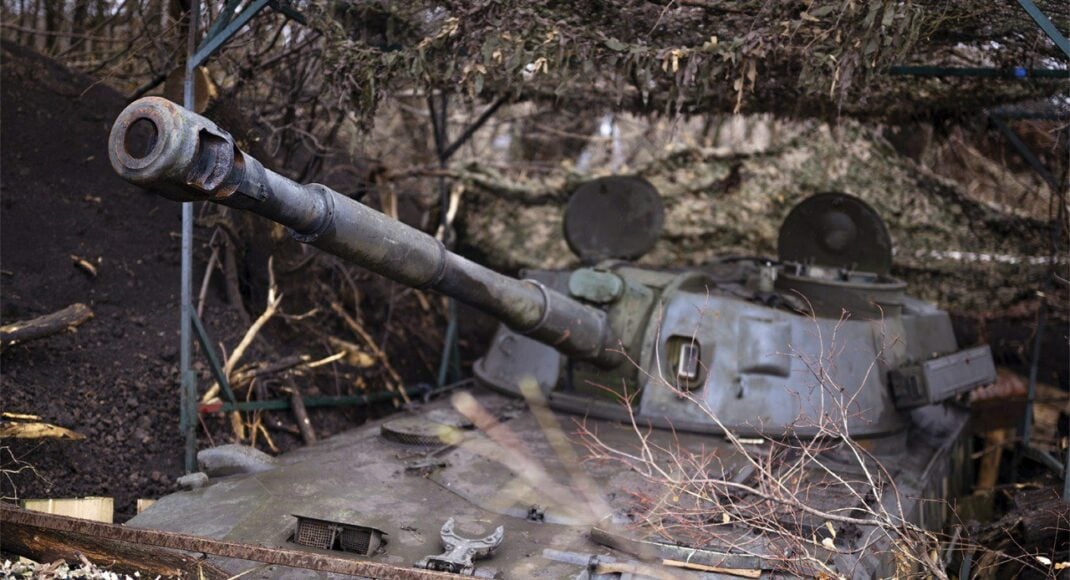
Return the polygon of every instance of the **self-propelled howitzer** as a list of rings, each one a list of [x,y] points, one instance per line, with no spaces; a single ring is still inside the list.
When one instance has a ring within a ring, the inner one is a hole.
[[[598,417],[626,420],[613,395],[639,394],[637,417],[655,426],[707,433],[814,436],[819,417],[843,417],[855,436],[878,436],[902,431],[908,424],[907,409],[939,401],[994,378],[988,347],[959,351],[947,313],[905,294],[905,284],[890,276],[891,240],[879,216],[861,200],[845,194],[818,194],[801,203],[788,217],[781,230],[779,260],[730,260],[705,268],[670,270],[637,267],[627,262],[649,249],[664,218],[657,193],[647,182],[633,178],[601,178],[574,192],[564,222],[569,245],[591,266],[563,272],[529,271],[523,281],[502,275],[447,250],[440,241],[320,184],[301,185],[272,171],[237,147],[231,135],[209,120],[161,98],[149,97],[130,104],[115,121],[108,143],[112,164],[123,178],[175,200],[214,202],[255,213],[288,227],[294,237],[408,286],[439,291],[504,322],[486,354],[473,368],[481,384],[516,395],[520,381],[534,379],[556,409]],[[663,380],[701,400],[709,409],[701,409],[672,389],[647,387]],[[850,346],[827,361],[832,336]],[[829,405],[827,390],[841,392],[850,405]],[[815,365],[824,377],[814,385]]]
[[[727,256],[701,267],[673,270],[631,264],[655,243],[665,214],[656,190],[642,178],[610,177],[593,180],[573,191],[564,218],[565,237],[585,266],[569,271],[528,270],[523,281],[504,276],[447,251],[439,241],[321,185],[300,185],[265,168],[213,122],[157,97],[128,105],[113,126],[108,150],[121,177],[179,201],[211,201],[253,212],[286,226],[299,239],[411,287],[439,290],[504,322],[474,369],[480,384],[510,396],[473,389],[487,415],[513,433],[524,449],[503,446],[443,400],[433,400],[402,417],[389,417],[241,474],[211,468],[228,450],[205,450],[209,486],[168,496],[127,524],[268,545],[349,552],[390,564],[486,576],[568,578],[600,578],[633,568],[605,568],[602,563],[676,563],[694,573],[729,568],[748,573],[784,569],[783,533],[757,534],[750,524],[709,512],[700,521],[723,523],[723,539],[695,541],[662,523],[637,525],[632,518],[653,489],[638,469],[615,462],[592,462],[579,489],[604,495],[605,503],[581,501],[547,483],[576,479],[575,460],[591,451],[564,452],[544,426],[545,417],[516,403],[521,383],[535,381],[552,408],[576,414],[586,433],[662,465],[672,465],[673,449],[701,457],[699,478],[730,478],[732,487],[761,477],[754,455],[771,439],[804,439],[823,444],[830,432],[865,440],[865,460],[839,444],[821,450],[821,461],[789,472],[813,484],[815,505],[836,506],[836,513],[869,514],[875,505],[896,506],[893,518],[933,529],[945,520],[939,500],[961,488],[967,447],[965,410],[949,401],[969,388],[992,381],[996,372],[987,346],[960,350],[947,312],[905,293],[906,283],[891,277],[892,241],[877,212],[857,198],[841,193],[817,194],[791,210],[780,231],[777,258]],[[822,552],[812,576],[830,570],[851,577],[886,577],[899,571],[887,538],[875,542],[870,525],[831,534],[837,549]],[[894,485],[856,492],[872,453]],[[804,520],[806,541],[830,522],[805,520],[789,510],[783,518]],[[830,465],[848,475],[846,489],[825,486]],[[222,560],[230,574],[248,573],[252,564]],[[263,571],[265,577],[294,578],[293,569]],[[513,461],[529,451],[534,464]],[[657,577],[684,575],[679,566]]]

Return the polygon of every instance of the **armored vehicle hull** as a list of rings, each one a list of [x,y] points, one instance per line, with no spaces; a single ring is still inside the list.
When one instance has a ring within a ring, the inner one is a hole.
[[[593,459],[591,451],[573,435],[573,448],[611,512],[600,518],[575,478],[574,469],[555,450],[538,418],[522,402],[477,388],[474,399],[524,446],[518,450],[500,445],[504,438],[467,428],[468,421],[446,400],[433,401],[403,415],[405,420],[458,431],[459,440],[445,450],[402,443],[384,436],[398,416],[370,424],[282,456],[267,470],[211,479],[208,487],[167,495],[126,525],[182,532],[233,541],[293,547],[297,514],[377,528],[386,533],[387,542],[371,559],[408,567],[443,551],[439,528],[453,517],[457,534],[480,539],[502,526],[504,538],[490,558],[474,560],[475,574],[510,578],[577,578],[617,569],[606,564],[644,563],[665,577],[703,577],[704,572],[660,565],[663,561],[690,562],[703,567],[769,572],[788,569],[776,535],[759,537],[761,541],[731,542],[727,538],[754,534],[746,525],[725,525],[725,544],[689,547],[664,537],[634,517],[644,509],[637,498],[663,496],[667,491],[622,463]],[[877,459],[891,471],[906,521],[932,530],[943,526],[945,507],[939,500],[962,486],[965,473],[964,412],[955,408],[929,407],[914,412],[910,429],[873,442]],[[862,532],[823,555],[830,568],[850,577],[887,577],[896,574],[897,557],[887,538],[877,541]],[[745,483],[747,462],[731,442],[702,435],[651,430],[650,443],[668,449],[677,446],[718,457],[725,471]],[[636,433],[628,423],[562,415],[558,417],[567,433],[582,428],[596,433],[605,444],[624,450],[636,451]],[[810,497],[814,504],[848,508],[855,501],[844,489],[828,488],[825,497]],[[274,567],[256,570],[245,578],[320,577],[314,572]],[[257,563],[214,558],[212,562],[235,574],[257,569]],[[857,465],[830,449],[827,464],[842,467],[844,476],[858,476]],[[570,494],[549,492],[543,477],[549,478]],[[761,455],[764,443],[745,444],[753,455]],[[893,503],[891,488],[881,502]]]

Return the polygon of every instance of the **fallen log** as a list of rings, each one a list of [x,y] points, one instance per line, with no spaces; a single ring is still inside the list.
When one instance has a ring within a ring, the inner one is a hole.
[[[10,529],[29,529],[31,534],[47,531],[84,535],[104,541],[116,541],[144,546],[154,546],[289,567],[330,573],[373,578],[416,580],[428,580],[456,578],[454,574],[399,566],[381,562],[340,556],[285,547],[276,547],[205,538],[176,532],[135,528],[26,511],[0,501],[0,520],[4,531],[2,541],[7,543]]]
[[[13,524],[4,524],[0,544],[4,551],[26,557],[39,562],[52,562],[60,559],[72,564],[80,562],[80,554],[84,556],[96,565],[114,572],[167,577],[218,578],[229,578],[229,574],[199,559],[182,553],[160,548],[123,543],[79,533]]]
[[[1053,565],[1064,565],[1068,558],[1067,546],[1070,539],[1070,504],[1064,501],[1054,488],[1047,487],[1035,490],[1019,490],[1012,498],[1013,508],[998,520],[982,524],[973,523],[969,540],[980,554],[973,568],[981,579],[1021,576],[1025,573],[1039,572],[1056,578],[1061,568],[1052,568]]]
[[[22,321],[0,326],[0,345],[7,346],[45,337],[76,328],[95,316],[89,307],[81,303],[75,303],[59,311],[28,320]]]

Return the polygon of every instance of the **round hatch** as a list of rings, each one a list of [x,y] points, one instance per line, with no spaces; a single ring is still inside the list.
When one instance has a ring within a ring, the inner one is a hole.
[[[792,209],[779,230],[778,251],[780,261],[867,272],[887,276],[892,266],[892,242],[884,222],[873,208],[859,198],[844,193],[822,193],[807,198]]]
[[[406,417],[389,421],[381,426],[380,433],[384,439],[407,445],[422,446],[434,446],[447,444],[451,439],[450,435],[457,431],[455,427],[418,417]]]
[[[595,179],[580,185],[569,198],[564,217],[564,235],[571,250],[587,264],[609,259],[634,260],[649,252],[660,237],[664,221],[664,207],[658,191],[644,178],[628,176],[609,176]]]

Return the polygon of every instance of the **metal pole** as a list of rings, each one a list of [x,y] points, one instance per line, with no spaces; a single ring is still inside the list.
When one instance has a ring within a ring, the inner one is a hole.
[[[1026,407],[1018,429],[1019,438],[1011,466],[1011,482],[1017,482],[1022,458],[1031,453],[1031,441],[1033,429],[1033,406],[1035,402],[1038,372],[1043,334],[1046,322],[1046,297],[1052,281],[1053,271],[1044,280],[1039,291],[1042,295],[1037,317],[1037,324],[1032,348],[1027,389]],[[1061,189],[1059,182],[1032,150],[1002,118],[999,114],[993,113],[989,115],[990,121],[1005,137],[1018,153],[1044,181],[1050,187],[1052,196],[1058,196]],[[1070,502],[1070,450],[1068,450],[1067,463],[1064,468],[1064,499]],[[1057,235],[1053,221],[1052,235],[1053,257],[1057,255]],[[1042,457],[1050,458],[1046,451]]]
[[[1017,66],[1004,68],[984,67],[950,67],[921,65],[923,66],[892,66],[889,70],[889,74],[897,76],[944,77],[970,77],[1016,79],[1036,78],[1051,79],[1065,79],[1070,78],[1070,71],[1063,69],[1052,69],[1046,68],[1040,69]]]
[[[1064,479],[1063,498],[1064,502],[1070,503],[1070,447],[1069,445],[1065,456],[1064,471]]]
[[[1037,378],[1042,342],[1042,335],[1046,321],[1046,299],[1042,297],[1037,318],[1037,326],[1032,349],[1030,367],[1027,386],[1027,393],[1025,411],[1019,429],[1019,449],[1012,467],[1012,482],[1016,482],[1021,458],[1031,445],[1033,426],[1033,408],[1036,397]]]
[[[462,133],[456,140],[448,145],[447,118],[448,94],[442,91],[440,105],[436,108],[433,94],[428,99],[430,116],[432,121],[437,155],[440,169],[445,170],[452,155],[478,131],[510,97],[502,95],[494,102],[471,124]],[[448,302],[448,324],[437,379],[438,387],[460,380],[462,372],[458,338],[458,315],[456,302],[451,298]],[[445,177],[439,177],[438,182],[441,212],[440,223],[443,233],[443,243],[448,249],[451,244],[448,215],[450,198],[448,185]]]
[[[1018,0],[1019,5],[1023,8],[1039,27],[1052,41],[1061,52],[1068,58],[1070,58],[1070,42],[1058,29],[1044,13],[1036,6],[1032,0]]]
[[[437,377],[437,383],[439,387],[459,379],[460,369],[454,368],[452,363],[458,354],[457,333],[457,308],[453,299],[449,297],[447,306],[448,324]],[[434,131],[435,144],[440,168],[444,170],[447,166],[449,157],[452,152],[447,151],[448,94],[444,91],[440,95],[440,104],[436,108],[433,94],[429,96],[429,108]],[[440,204],[440,226],[442,230],[442,241],[446,248],[451,247],[451,240],[448,215],[450,200],[449,187],[444,176],[439,176],[438,181]]]
[[[185,469],[188,474],[196,470],[196,456],[197,400],[196,377],[191,368],[192,358],[192,280],[193,208],[192,202],[184,202],[182,206],[180,306],[180,377],[182,426],[184,430],[185,442]],[[187,41],[187,56],[183,92],[183,106],[189,110],[195,112],[195,101],[193,76],[195,68],[194,56],[196,52],[200,14],[200,0],[190,0],[190,12],[189,33]]]
[[[1010,128],[1004,120],[997,115],[989,115],[990,122],[1001,132],[1014,148],[1016,151],[1045,182],[1051,190],[1053,195],[1057,195],[1061,188],[1058,181],[1039,158],[1033,153],[1031,148],[1022,140],[1014,130]]]

